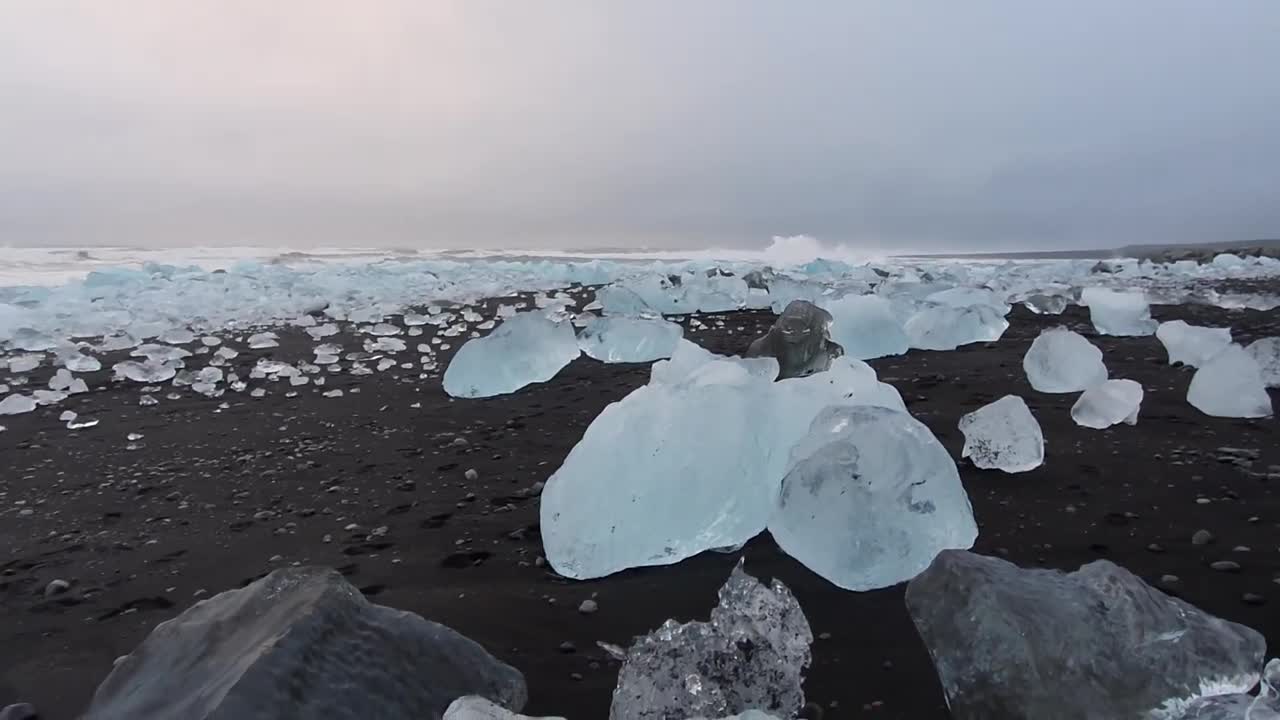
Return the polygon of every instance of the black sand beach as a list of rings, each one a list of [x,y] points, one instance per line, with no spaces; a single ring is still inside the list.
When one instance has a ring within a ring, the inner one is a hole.
[[[705,618],[738,555],[707,553],[675,566],[640,569],[590,583],[560,579],[541,563],[535,483],[546,480],[601,409],[647,381],[648,365],[605,365],[583,357],[550,382],[490,400],[452,400],[438,382],[399,367],[364,377],[334,374],[323,389],[344,388],[343,398],[322,398],[318,388],[274,383],[260,400],[234,392],[213,400],[184,390],[180,399],[140,408],[139,385],[107,382],[108,371],[88,375],[92,392],[26,415],[0,418],[0,558],[0,703],[32,702],[51,720],[75,717],[118,656],[128,653],[155,626],[199,600],[291,563],[332,565],[379,603],[416,612],[465,633],[526,674],[532,699],[524,712],[590,720],[606,717],[618,667],[595,642],[625,644],[669,618]],[[982,532],[974,549],[1025,565],[1069,569],[1106,558],[1216,615],[1254,627],[1268,637],[1273,656],[1280,647],[1280,436],[1277,421],[1207,418],[1184,400],[1191,370],[1169,366],[1158,339],[1097,337],[1082,307],[1044,318],[1017,307],[1002,341],[948,352],[915,352],[870,363],[957,459],[962,445],[959,416],[1011,392],[1024,397],[1044,429],[1048,452],[1044,467],[1016,476],[959,465]],[[816,634],[806,696],[827,709],[826,717],[943,718],[948,714],[931,662],[904,609],[902,586],[866,593],[842,592],[781,553],[766,534],[743,549],[750,574],[779,578],[795,592]],[[1147,391],[1138,425],[1100,431],[1077,427],[1068,414],[1076,396],[1038,394],[1027,385],[1020,359],[1039,331],[1064,322],[1102,347],[1112,377],[1139,380]],[[1156,306],[1155,317],[1232,327],[1238,341],[1280,334],[1280,311],[1229,311],[1206,306]],[[770,313],[742,312],[700,318],[714,327],[685,335],[717,353],[739,353],[773,321]],[[310,360],[311,339],[295,331],[282,333],[281,348],[244,352],[232,363],[247,372],[259,356]],[[96,427],[71,432],[56,418],[65,408],[102,421]],[[69,592],[46,599],[43,588],[56,578],[73,584]],[[1213,571],[1211,561],[1236,560],[1238,572]],[[1196,547],[1190,539],[1203,528],[1215,541]],[[595,597],[600,611],[581,615],[578,605]]]

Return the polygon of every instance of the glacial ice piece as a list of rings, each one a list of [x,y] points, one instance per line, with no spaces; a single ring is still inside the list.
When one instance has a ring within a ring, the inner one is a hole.
[[[1043,315],[1060,315],[1067,307],[1070,301],[1068,297],[1060,295],[1033,294],[1026,297],[1022,303],[1027,309],[1036,314]]]
[[[173,328],[163,333],[159,336],[159,340],[164,343],[176,345],[188,344],[195,340],[195,334],[187,328]]]
[[[278,337],[275,332],[262,332],[250,336],[247,340],[247,344],[250,349],[265,349],[279,346]]]
[[[1136,425],[1141,404],[1144,397],[1144,390],[1138,382],[1127,379],[1112,379],[1089,388],[1078,398],[1071,410],[1071,416],[1074,422],[1081,426],[1096,429],[1104,429],[1122,422],[1131,425]]]
[[[590,357],[606,363],[642,363],[670,357],[683,336],[682,326],[659,319],[645,319],[614,316],[592,320],[578,336],[577,341],[581,350]]]
[[[468,340],[455,354],[443,375],[443,388],[451,397],[476,398],[512,393],[527,385],[550,380],[563,368],[579,356],[580,352],[574,332],[569,323],[556,323],[537,312],[525,312],[510,318],[487,336]]]
[[[7,396],[2,400],[0,400],[0,415],[13,415],[26,413],[35,410],[37,406],[35,399],[30,396],[15,393]]]
[[[1249,418],[1266,417],[1272,415],[1272,407],[1260,367],[1252,355],[1236,344],[1230,344],[1197,370],[1193,376],[1187,394],[1188,403],[1210,416]]]
[[[41,354],[27,354],[10,358],[8,365],[8,369],[12,373],[18,374],[28,372],[40,366],[43,358]]]
[[[903,354],[909,349],[909,339],[893,312],[889,301],[876,295],[849,295],[836,300],[824,301],[823,306],[833,317],[830,333],[833,341],[840,345],[848,356],[862,360]]]
[[[63,366],[68,370],[74,372],[93,372],[101,369],[101,362],[95,357],[83,354],[79,352],[75,352],[61,358]]]
[[[1156,335],[1167,351],[1170,364],[1180,363],[1192,367],[1200,367],[1232,342],[1231,330],[1227,328],[1218,328],[1194,326],[1180,320],[1161,322],[1156,331]]]
[[[1119,291],[1095,286],[1084,288],[1081,297],[1081,303],[1088,306],[1092,323],[1098,332],[1105,335],[1120,336],[1147,336],[1155,333],[1158,326],[1157,322],[1151,318],[1149,304],[1143,291]]]
[[[442,720],[566,720],[560,717],[540,717],[536,718],[512,712],[482,697],[472,695],[459,698],[449,705]]]
[[[114,364],[113,369],[117,378],[123,378],[142,383],[154,383],[163,382],[173,378],[176,374],[176,369],[172,364],[148,360],[144,362],[132,361],[124,361]]]
[[[778,505],[767,528],[783,550],[832,583],[844,589],[861,591],[885,587],[908,580],[927,567],[941,549],[971,547],[978,534],[972,509],[953,460],[927,427],[906,413],[878,407],[832,406],[818,414],[805,437],[791,450],[791,467],[783,480]]]
[[[841,356],[844,350],[830,339],[829,332],[833,317],[827,311],[805,300],[793,300],[788,305],[769,332],[751,343],[745,355],[747,358],[770,357],[777,359],[780,367],[779,379],[800,377],[827,370],[833,358]]]
[[[965,438],[962,457],[970,458],[976,467],[987,469],[998,469],[1008,473],[1026,472],[1042,465],[1044,460],[1044,439],[1040,426],[1022,398],[1015,395],[1008,395],[961,417],[959,427]]]
[[[370,603],[335,570],[303,566],[278,570],[244,588],[225,592],[196,604],[177,617],[161,624],[129,655],[121,659],[98,688],[82,720],[155,719],[228,720],[246,718],[296,718],[418,720],[441,717],[451,702],[464,695],[481,695],[518,710],[527,698],[521,673],[495,659],[478,644],[448,628],[410,613]]]
[[[975,305],[968,307],[955,307],[947,305],[924,305],[903,326],[912,347],[920,349],[950,351],[962,345],[979,342],[993,342],[999,340],[1010,323],[995,307],[987,305]]]
[[[1039,392],[1052,393],[1071,393],[1083,391],[1106,380],[1109,374],[1103,362],[1103,352],[1082,336],[1064,327],[1058,327],[1043,331],[1033,342],[1023,360],[1023,368],[1032,387]]]
[[[1245,348],[1258,364],[1263,376],[1263,379],[1267,386],[1272,388],[1280,387],[1280,337],[1270,337],[1257,340]]]
[[[1179,720],[1280,720],[1280,659],[1272,659],[1265,667],[1257,696],[1246,694],[1235,694],[1204,697],[1191,703],[1183,714],[1179,716]]]
[[[906,606],[932,658],[953,716],[959,720],[998,718],[1083,718],[1148,719],[1180,717],[1180,710],[1202,695],[1245,692],[1258,681],[1266,640],[1252,629],[1213,617],[1180,600],[1164,595],[1121,567],[1100,559],[1070,573],[1040,569],[1022,569],[1004,560],[948,549],[906,587]]]
[[[713,718],[691,718],[688,720],[782,720],[778,716],[752,709],[742,713],[717,719]]]
[[[609,720],[662,720],[700,716],[716,718],[749,710],[765,711],[787,719],[795,716],[804,704],[803,675],[811,660],[810,647],[814,637],[798,602],[783,584],[775,580],[769,588],[743,571],[741,561],[719,593],[719,601],[708,622],[677,623],[670,619],[648,636],[638,638],[626,652],[611,705]]]
[[[192,356],[190,352],[182,348],[166,345],[148,343],[137,347],[130,353],[130,357],[141,357],[155,363],[159,363],[177,361]]]

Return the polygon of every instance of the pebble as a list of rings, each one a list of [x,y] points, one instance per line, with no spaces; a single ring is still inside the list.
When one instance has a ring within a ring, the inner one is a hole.
[[[1254,605],[1260,605],[1265,604],[1265,598],[1263,595],[1254,593],[1244,593],[1242,596],[1242,601],[1247,604]]]
[[[1201,529],[1194,533],[1191,539],[1192,544],[1198,546],[1206,545],[1214,540],[1213,534],[1207,530]]]
[[[472,468],[465,471],[464,478],[469,481],[477,481],[479,476],[477,471],[473,468]]]
[[[582,602],[578,607],[578,611],[583,614],[595,614],[598,610],[598,604],[595,600],[587,599]]]
[[[71,586],[69,582],[61,579],[54,579],[47,584],[44,590],[44,596],[49,597],[67,592]]]
[[[1212,562],[1209,567],[1213,570],[1223,572],[1237,572],[1242,568],[1239,564],[1233,561],[1227,560]]]

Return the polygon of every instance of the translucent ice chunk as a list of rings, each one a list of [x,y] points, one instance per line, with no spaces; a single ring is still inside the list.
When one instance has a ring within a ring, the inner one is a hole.
[[[1040,466],[1044,459],[1044,439],[1040,426],[1022,398],[1015,395],[1007,395],[998,400],[961,417],[959,427],[965,438],[962,457],[970,458],[976,467],[987,469],[997,469],[1010,473],[1025,472]]]
[[[1081,335],[1063,327],[1042,331],[1023,358],[1023,367],[1031,386],[1038,391],[1048,393],[1070,393],[1079,392],[1107,380],[1108,372],[1104,364],[1102,351]]]
[[[683,336],[683,330],[680,325],[659,319],[645,319],[614,316],[592,320],[579,334],[577,342],[582,351],[592,358],[608,363],[642,363],[670,357]]]
[[[575,334],[570,323],[555,323],[538,312],[525,312],[509,319],[487,336],[469,340],[455,354],[443,376],[443,389],[453,397],[476,398],[512,393],[527,385],[549,380],[580,354]]]
[[[68,370],[74,372],[93,372],[101,369],[101,362],[95,357],[75,352],[62,358],[63,366]]]
[[[803,675],[811,660],[812,631],[797,601],[786,587],[776,580],[769,588],[743,571],[741,561],[719,593],[719,605],[712,610],[709,622],[677,623],[671,619],[648,636],[638,638],[626,652],[610,710],[609,720],[663,720],[699,716],[718,718],[750,710],[765,711],[787,719],[795,716],[804,704]]]
[[[251,349],[262,349],[278,347],[278,336],[272,332],[265,332],[251,335],[247,340],[248,347]]]
[[[751,343],[746,354],[747,358],[770,357],[778,360],[780,368],[779,377],[784,379],[802,377],[827,370],[834,359],[843,355],[843,349],[837,344],[832,342],[829,335],[832,317],[827,311],[805,300],[794,300],[788,304],[775,323],[766,334]]]
[[[1088,306],[1092,323],[1098,332],[1105,335],[1120,336],[1144,336],[1153,334],[1157,328],[1157,322],[1151,318],[1149,304],[1143,291],[1120,291],[1098,287],[1087,287],[1082,292],[1081,303]]]
[[[909,348],[909,339],[893,312],[889,300],[873,295],[854,295],[843,297],[837,300],[823,301],[822,305],[834,318],[830,329],[831,339],[844,348],[846,355],[863,360],[902,354]]]
[[[28,396],[15,393],[7,396],[2,400],[0,400],[0,415],[12,415],[30,412],[36,409],[37,404],[34,398]]]
[[[533,717],[512,712],[484,698],[477,696],[466,696],[457,699],[446,709],[442,720],[566,720],[560,717]]]
[[[124,361],[114,364],[113,369],[118,378],[123,378],[142,383],[154,383],[163,382],[173,378],[176,374],[176,368],[171,364],[149,360],[144,362],[132,361]]]
[[[1222,620],[1154,589],[1129,572],[1105,560],[1090,563],[1073,572],[1020,568],[1006,561],[951,549],[940,553],[931,566],[907,585],[906,606],[933,661],[954,718],[1095,718],[1149,720],[1180,717],[1179,710],[1202,695],[1245,692],[1257,682],[1266,642],[1262,635],[1248,628]]]
[[[1002,336],[1009,323],[997,309],[987,305],[976,305],[968,307],[955,307],[947,305],[925,305],[906,322],[904,329],[913,348],[931,350],[953,350],[962,345],[978,342],[994,342]]]
[[[35,369],[40,366],[43,358],[40,354],[27,354],[10,358],[9,363],[9,371],[16,374],[28,372]]]
[[[1143,387],[1135,381],[1126,379],[1115,379],[1105,381],[1086,390],[1077,400],[1071,410],[1072,419],[1080,426],[1097,429],[1104,429],[1122,422],[1131,425],[1135,425],[1144,395]]]
[[[1180,363],[1193,367],[1200,367],[1232,342],[1231,329],[1194,326],[1180,320],[1161,322],[1156,332],[1156,336],[1164,346],[1168,354],[1170,364]]]
[[[164,343],[176,345],[180,345],[190,343],[195,340],[195,335],[189,330],[185,328],[174,328],[165,332],[160,335],[159,340]]]
[[[942,548],[970,548],[978,533],[972,510],[953,460],[927,427],[906,413],[878,407],[835,406],[822,411],[814,420],[807,435],[791,450],[791,466],[783,481],[778,506],[769,522],[769,530],[783,550],[835,585],[850,590],[871,590],[909,580],[925,568]]]
[[[1193,376],[1187,394],[1188,402],[1205,414],[1213,416],[1251,418],[1271,416],[1272,407],[1260,367],[1252,355],[1236,344],[1230,344],[1197,370]]]
[[[150,361],[158,363],[183,359],[192,356],[190,352],[184,349],[167,345],[153,344],[148,343],[137,347],[130,353],[130,357],[143,357]]]
[[[1023,303],[1024,307],[1036,314],[1047,315],[1059,315],[1069,306],[1069,298],[1059,295],[1034,294],[1026,297]]]
[[[1280,387],[1280,337],[1261,338],[1245,348],[1258,364],[1263,376],[1264,381],[1268,387]]]

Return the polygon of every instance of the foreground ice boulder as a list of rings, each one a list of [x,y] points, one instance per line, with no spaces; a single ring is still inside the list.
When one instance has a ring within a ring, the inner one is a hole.
[[[1165,595],[1109,561],[1094,561],[1073,572],[1021,568],[1002,560],[954,550],[941,552],[929,567],[907,585],[906,606],[933,660],[953,716],[959,720],[1000,718],[1146,720],[1179,717],[1182,709],[1201,695],[1245,692],[1257,682],[1265,648],[1265,638],[1249,628],[1216,618],[1182,601]]]
[[[832,321],[831,314],[810,302],[803,300],[793,300],[788,305],[768,333],[752,342],[746,353],[747,358],[771,357],[779,361],[779,379],[802,377],[827,370],[833,359],[844,354],[842,348],[830,340],[829,331]]]
[[[1239,694],[1212,696],[1194,701],[1180,717],[1180,720],[1280,720],[1280,659],[1272,659],[1265,667],[1257,696]]]
[[[719,592],[719,601],[708,622],[679,623],[669,620],[648,636],[638,638],[626,652],[611,706],[609,720],[661,720],[696,717],[718,718],[751,710],[767,712],[782,718],[793,718],[804,704],[803,675],[811,660],[812,632],[798,602],[780,581],[766,586],[743,571],[741,561]]]
[[[1108,380],[1087,390],[1077,399],[1071,410],[1071,417],[1076,424],[1093,429],[1104,429],[1122,422],[1131,425],[1136,425],[1144,391],[1141,385],[1135,381],[1126,379]]]
[[[1083,290],[1081,297],[1082,304],[1088,306],[1092,323],[1098,332],[1105,335],[1120,336],[1145,336],[1153,334],[1157,328],[1157,322],[1151,318],[1149,305],[1144,291],[1120,291],[1098,287],[1088,287]]]
[[[606,363],[642,363],[670,357],[683,335],[682,326],[660,319],[652,319],[621,317],[607,317],[593,320],[579,333],[577,342],[581,350],[590,357]]]
[[[965,438],[962,457],[970,458],[976,467],[987,469],[997,469],[1010,473],[1025,472],[1040,466],[1044,460],[1044,438],[1041,428],[1023,399],[1015,395],[1008,395],[961,417],[959,427]]]
[[[1261,338],[1245,348],[1258,364],[1263,376],[1264,381],[1268,387],[1280,387],[1280,337]]]
[[[791,452],[791,467],[783,481],[778,506],[769,522],[769,530],[782,549],[837,586],[853,591],[885,587],[910,579],[926,567],[941,549],[971,547],[978,533],[970,503],[951,457],[926,426],[905,413],[878,407],[837,406],[826,409],[815,418],[808,433]]]
[[[446,627],[409,613],[370,603],[335,570],[305,566],[278,570],[242,589],[225,592],[194,605],[178,617],[158,625],[132,653],[121,660],[98,688],[82,720],[275,720],[285,718],[412,720],[439,719],[453,700],[464,695],[481,695],[518,711],[528,696],[522,674],[490,656],[480,645]]]
[[[35,410],[38,404],[35,398],[17,393],[13,393],[4,397],[0,402],[0,415],[13,415],[27,413]]]
[[[1231,344],[1232,337],[1230,328],[1218,328],[1194,326],[1180,320],[1159,323],[1156,335],[1168,353],[1169,364],[1181,363],[1191,367],[1200,367],[1218,353]]]
[[[1070,393],[1079,392],[1105,381],[1108,376],[1101,351],[1083,336],[1064,327],[1044,330],[1033,342],[1023,360],[1023,368],[1032,387],[1038,391],[1048,393]]]
[[[444,714],[443,720],[566,720],[560,717],[540,717],[536,718],[512,712],[482,697],[476,696],[464,696],[451,703]]]
[[[1261,369],[1253,356],[1238,345],[1232,344],[1219,352],[1210,360],[1196,371],[1192,378],[1187,395],[1188,402],[1205,414],[1220,417],[1256,418],[1270,416],[1272,412],[1271,400],[1267,392]]]
[[[824,301],[823,306],[833,317],[831,338],[842,347],[848,356],[863,360],[902,354],[909,349],[909,340],[902,326],[893,312],[891,303],[884,298],[873,295],[850,295],[836,300]]]
[[[469,340],[455,354],[443,375],[443,390],[453,397],[478,398],[512,393],[527,385],[550,380],[562,369],[579,356],[580,351],[574,331],[568,322],[556,323],[538,312],[525,312],[511,317],[487,336]]]
[[[1008,327],[1008,322],[1000,311],[990,305],[975,305],[967,307],[955,307],[947,305],[925,305],[905,323],[904,329],[912,348],[947,351],[953,350],[962,345],[979,342],[993,342],[999,340]]]

